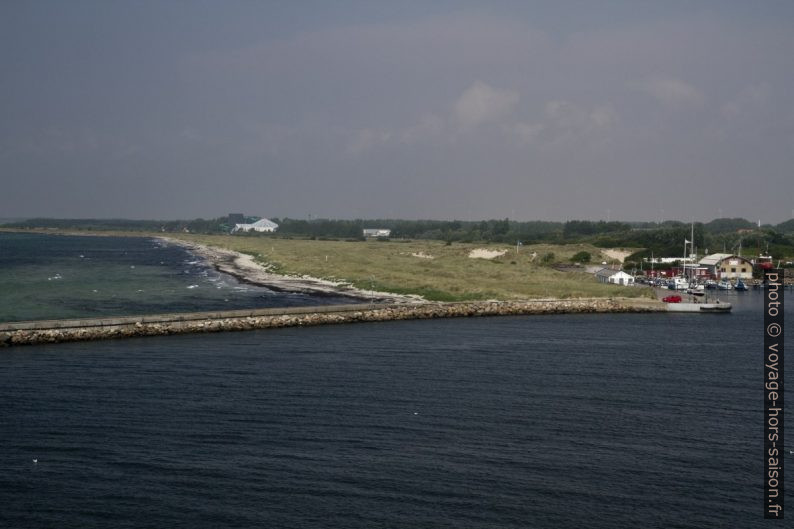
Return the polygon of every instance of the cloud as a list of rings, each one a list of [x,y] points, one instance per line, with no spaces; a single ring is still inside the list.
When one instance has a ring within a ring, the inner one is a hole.
[[[705,99],[702,93],[696,88],[690,84],[682,80],[668,77],[653,77],[634,83],[633,87],[650,95],[666,105],[673,106],[701,104]]]
[[[770,98],[770,87],[768,83],[758,83],[749,86],[744,89],[736,96],[721,107],[721,114],[727,118],[735,118],[744,114],[757,113],[765,107]]]
[[[400,136],[401,141],[405,143],[417,143],[437,136],[441,134],[445,128],[444,120],[434,114],[429,114],[422,117],[416,125],[410,126],[401,131]]]
[[[565,100],[550,100],[544,106],[544,116],[542,120],[530,123],[520,122],[513,126],[513,130],[520,142],[527,144],[536,144],[546,146],[576,140],[599,140],[608,138],[605,134],[611,130],[618,122],[618,114],[610,105],[601,105],[590,108]]]
[[[388,131],[378,130],[374,130],[369,128],[365,128],[356,132],[353,137],[348,143],[347,148],[347,153],[354,156],[359,155],[375,146],[384,144],[390,140],[392,133]]]
[[[535,143],[539,138],[544,129],[544,125],[540,123],[525,123],[521,122],[514,125],[513,129],[516,135],[522,143],[531,144]]]
[[[458,122],[465,128],[474,128],[481,124],[498,120],[510,112],[519,101],[519,94],[514,91],[497,89],[481,81],[476,81],[459,97],[454,106],[454,115]]]

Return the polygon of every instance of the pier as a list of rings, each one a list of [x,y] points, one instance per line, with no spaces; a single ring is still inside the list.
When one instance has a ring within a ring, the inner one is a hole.
[[[521,301],[489,301],[442,303],[390,304],[360,304],[242,310],[96,318],[31,321],[0,323],[0,346],[9,346],[164,335],[248,330],[347,323],[440,318],[538,314],[660,312],[666,311],[665,304],[654,300],[631,298],[590,298],[586,299],[545,299]]]

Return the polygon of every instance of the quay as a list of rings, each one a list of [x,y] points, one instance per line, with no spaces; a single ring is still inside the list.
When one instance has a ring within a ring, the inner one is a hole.
[[[391,304],[359,304],[185,313],[97,318],[31,321],[0,323],[0,347],[76,341],[84,341],[145,336],[232,331],[348,323],[440,318],[543,314],[664,312],[666,304],[650,299],[628,298],[587,298],[583,299],[546,299],[519,301],[482,301],[470,302]]]

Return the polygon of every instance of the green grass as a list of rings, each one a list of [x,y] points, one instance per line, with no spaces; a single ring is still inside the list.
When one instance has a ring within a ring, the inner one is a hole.
[[[167,234],[171,237],[247,253],[277,273],[303,275],[351,283],[360,289],[419,295],[433,301],[461,301],[465,300],[600,297],[622,296],[629,297],[652,297],[649,289],[611,286],[598,283],[591,274],[559,271],[539,264],[543,254],[554,253],[556,262],[567,262],[576,252],[585,251],[592,253],[594,261],[609,260],[591,245],[543,245],[523,246],[517,255],[514,248],[506,245],[469,244],[457,243],[450,245],[437,241],[384,242],[380,241],[333,241],[183,234]],[[469,251],[478,248],[508,251],[505,255],[492,260],[468,258]],[[419,253],[434,256],[428,259],[414,256]],[[533,251],[538,255],[535,259],[530,258]]]

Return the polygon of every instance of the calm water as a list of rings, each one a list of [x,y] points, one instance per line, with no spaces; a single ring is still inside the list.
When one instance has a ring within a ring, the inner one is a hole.
[[[761,295],[752,293],[729,295],[737,307],[732,315],[573,315],[397,322],[15,348],[0,352],[0,527],[26,527],[511,528],[618,528],[783,527],[762,519]]]
[[[265,288],[242,284],[231,277],[217,272],[195,256],[180,247],[166,244],[157,239],[139,238],[59,236],[32,234],[0,233],[0,321],[121,315],[305,305],[352,302],[350,297],[323,297],[278,293]]]

